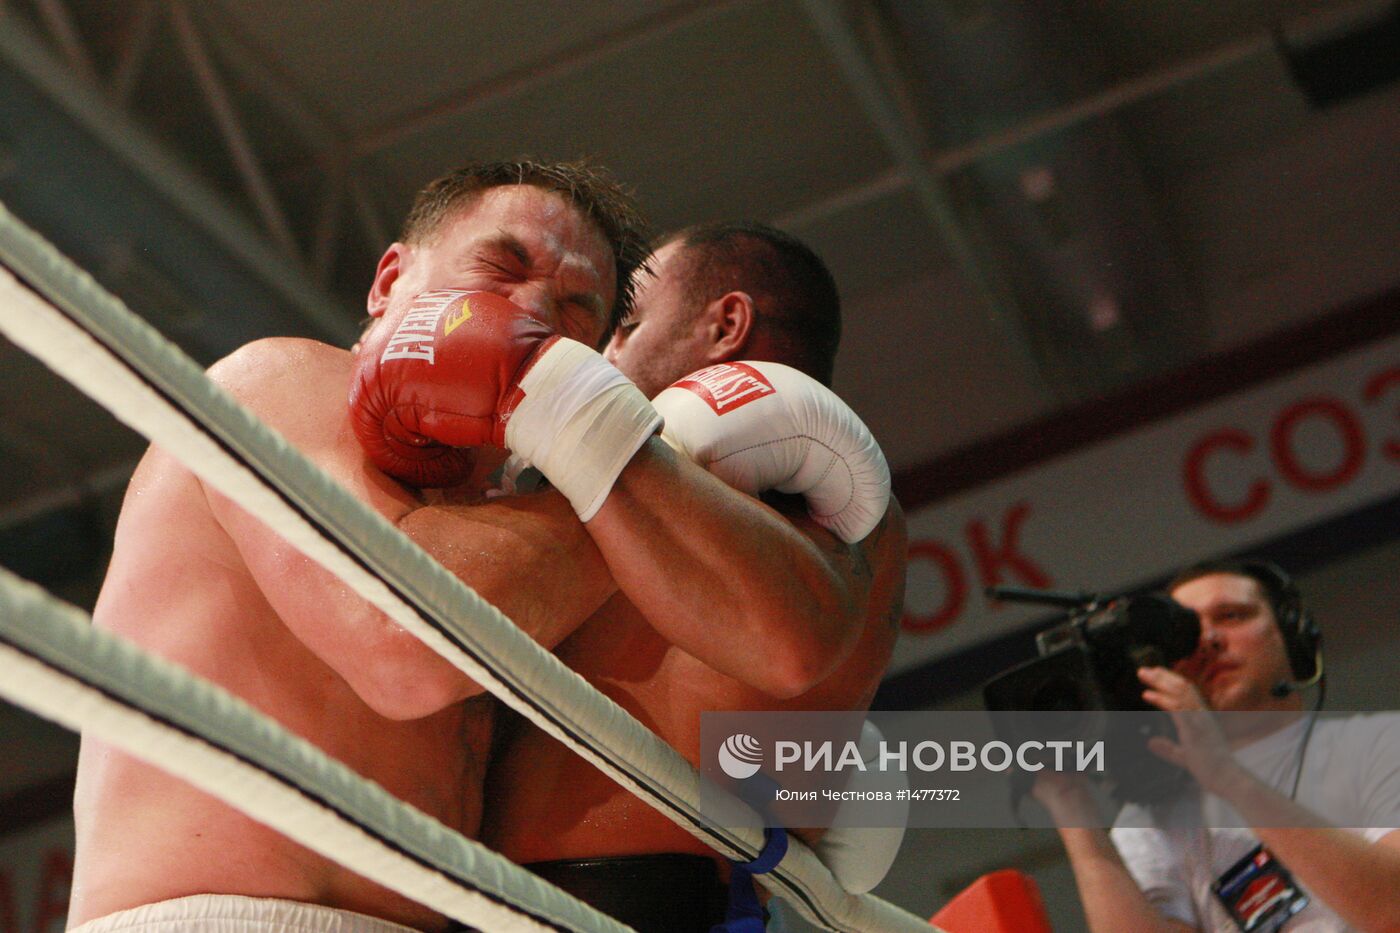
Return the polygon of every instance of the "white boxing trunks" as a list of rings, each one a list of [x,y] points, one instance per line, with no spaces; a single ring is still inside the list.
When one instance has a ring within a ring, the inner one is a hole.
[[[232,895],[194,895],[149,904],[100,917],[72,929],[69,933],[177,933],[184,931],[203,933],[361,933],[415,933],[413,928],[358,913],[293,901]]]

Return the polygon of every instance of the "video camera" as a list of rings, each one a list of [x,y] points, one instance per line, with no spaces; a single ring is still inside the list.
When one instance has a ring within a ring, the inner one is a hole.
[[[1163,798],[1180,787],[1186,773],[1165,764],[1145,748],[1153,735],[1176,736],[1169,717],[1142,699],[1143,686],[1135,673],[1142,666],[1168,666],[1193,654],[1201,635],[1198,615],[1163,594],[1156,593],[1113,599],[1088,593],[1069,593],[997,586],[987,591],[994,598],[1062,607],[1068,611],[1068,620],[1035,636],[1039,657],[1014,667],[992,679],[983,688],[984,701],[1000,738],[1014,746],[1028,740],[1064,739],[1105,742],[1108,774],[1114,783],[1114,795],[1118,800],[1149,803]],[[1058,734],[1046,736],[1047,727]]]

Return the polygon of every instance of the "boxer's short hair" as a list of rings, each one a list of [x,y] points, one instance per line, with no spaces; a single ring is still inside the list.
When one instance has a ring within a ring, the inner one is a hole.
[[[411,245],[429,240],[452,214],[479,193],[492,188],[511,185],[529,185],[559,194],[600,228],[614,253],[617,291],[609,326],[609,332],[631,310],[634,272],[643,265],[649,252],[647,227],[630,192],[599,167],[583,162],[545,162],[522,160],[473,162],[435,179],[419,191],[405,219],[399,239]]]
[[[665,237],[660,246],[680,240],[683,247],[681,270],[688,300],[701,305],[734,290],[750,293],[759,312],[756,324],[779,349],[786,362],[830,387],[842,328],[839,292],[830,271],[814,251],[792,235],[767,225],[749,222],[697,224]]]

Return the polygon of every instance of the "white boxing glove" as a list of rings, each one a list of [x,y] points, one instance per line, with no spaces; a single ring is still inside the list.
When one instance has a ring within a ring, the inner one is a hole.
[[[905,825],[892,827],[848,826],[842,823],[860,818],[861,811],[868,813],[869,804],[855,800],[839,804],[832,818],[832,827],[820,839],[814,849],[816,856],[831,872],[844,889],[853,894],[862,894],[875,888],[889,871],[900,848],[905,831]],[[867,770],[854,772],[846,786],[846,791],[888,791],[897,802],[900,791],[909,790],[908,776],[901,770],[886,772],[879,770],[880,747],[884,737],[877,726],[867,720],[863,725],[858,747]],[[907,821],[909,804],[906,799],[902,806],[901,821]]]
[[[885,458],[867,427],[839,397],[811,377],[780,363],[747,361],[716,364],[684,377],[655,397],[653,405],[666,422],[662,436],[670,445],[736,489],[751,495],[770,489],[804,496],[813,519],[849,544],[859,541],[871,532],[886,513],[890,492],[890,472]]]
[[[597,351],[567,338],[559,338],[536,356],[518,383],[518,400],[504,425],[504,445],[513,452],[511,471],[504,478],[512,483],[524,466],[534,466],[569,500],[581,520],[587,523],[600,509],[618,477],[634,455],[661,425],[661,417],[638,389]]]

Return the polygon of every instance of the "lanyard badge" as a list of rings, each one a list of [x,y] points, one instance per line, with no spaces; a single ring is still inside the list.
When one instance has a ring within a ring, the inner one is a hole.
[[[1242,933],[1273,933],[1281,928],[1309,903],[1309,897],[1298,885],[1284,866],[1279,862],[1260,844],[1224,872],[1210,887]]]

